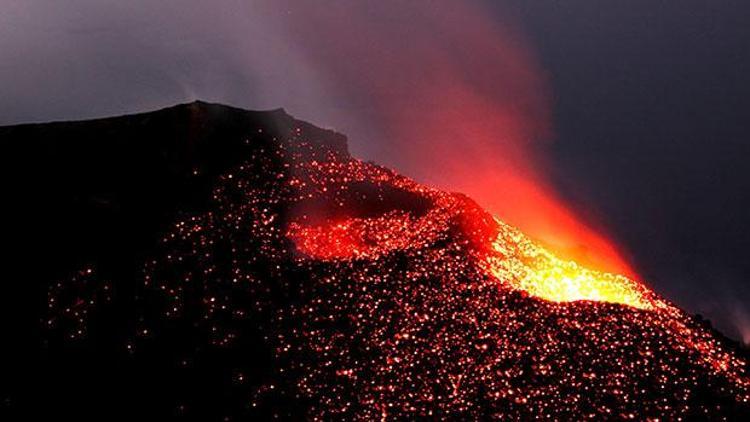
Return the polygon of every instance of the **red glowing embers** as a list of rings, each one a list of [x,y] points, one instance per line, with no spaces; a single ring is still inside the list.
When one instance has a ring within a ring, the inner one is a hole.
[[[395,211],[376,218],[355,218],[347,219],[337,222],[330,222],[314,226],[305,226],[299,223],[291,223],[289,231],[289,236],[295,243],[300,251],[307,255],[326,260],[335,259],[347,259],[361,257],[375,257],[393,250],[405,248],[415,240],[412,239],[414,220],[406,213]]]
[[[588,269],[572,261],[561,259],[531,240],[519,231],[497,219],[492,219],[471,201],[459,195],[429,189],[409,180],[354,161],[345,166],[312,164],[311,169],[328,177],[316,178],[319,185],[319,194],[308,194],[307,200],[338,191],[338,197],[331,202],[339,204],[332,218],[313,218],[317,223],[309,223],[311,215],[304,213],[289,226],[287,235],[294,241],[298,250],[305,255],[321,260],[377,259],[383,255],[396,251],[415,250],[426,247],[442,238],[463,238],[470,257],[485,270],[486,276],[494,278],[504,287],[524,291],[530,295],[553,302],[589,301],[615,303],[647,310],[663,305],[644,285],[626,277]],[[364,217],[351,198],[375,197],[368,206],[378,208],[385,200],[383,189],[395,187],[404,198],[412,195],[424,198],[430,205],[422,210],[394,209]],[[365,180],[369,178],[378,182],[366,188],[368,195],[351,187],[350,180]]]

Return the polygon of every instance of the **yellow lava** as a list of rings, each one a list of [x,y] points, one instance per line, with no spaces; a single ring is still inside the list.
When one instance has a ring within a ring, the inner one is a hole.
[[[527,291],[530,295],[554,302],[595,301],[621,304],[641,309],[652,309],[658,304],[653,298],[653,294],[641,284],[624,276],[596,271],[585,268],[574,262],[560,259],[547,250],[533,242],[518,230],[496,219],[499,231],[492,245],[494,253],[489,256],[489,271],[502,282],[509,284],[511,288]]]

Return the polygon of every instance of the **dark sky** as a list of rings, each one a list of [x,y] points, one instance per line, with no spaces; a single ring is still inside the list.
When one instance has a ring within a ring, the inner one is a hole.
[[[466,180],[440,179],[447,169],[467,170],[444,158],[465,152],[436,141],[433,166],[409,166],[410,155],[395,155],[408,133],[395,129],[424,118],[433,127],[446,116],[430,111],[446,109],[453,99],[479,116],[474,120],[464,115],[479,136],[497,127],[484,125],[483,106],[502,117],[497,150],[485,145],[473,148],[477,157],[494,150],[498,167],[533,173],[542,162],[546,181],[580,214],[593,215],[651,287],[691,311],[703,313],[730,335],[750,341],[750,224],[745,217],[750,206],[750,57],[750,4],[744,1],[511,1],[456,5],[446,1],[370,2],[263,0],[180,0],[115,2],[107,0],[4,0],[0,6],[0,124],[87,118],[142,111],[196,99],[222,102],[254,109],[284,107],[297,117],[347,133],[356,155],[392,165],[417,178],[481,196],[483,191]],[[425,85],[454,96],[425,95]]]
[[[692,311],[707,315],[725,330],[750,342],[750,167],[750,25],[750,3],[739,1],[687,1],[673,2],[651,1],[606,2],[584,1],[548,2],[526,2],[520,7],[526,29],[552,82],[557,140],[552,149],[557,170],[566,176],[552,179],[570,182],[559,186],[569,197],[594,204],[619,242],[629,251],[640,274],[656,289]]]

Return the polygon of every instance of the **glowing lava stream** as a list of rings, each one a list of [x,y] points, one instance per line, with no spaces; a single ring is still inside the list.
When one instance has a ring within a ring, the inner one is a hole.
[[[329,177],[341,173],[349,180],[367,180],[368,171],[376,171],[370,178],[431,199],[434,204],[425,215],[417,216],[403,210],[395,210],[376,217],[362,218],[347,218],[311,226],[298,221],[292,223],[288,234],[303,254],[324,260],[375,259],[394,250],[421,248],[437,241],[449,230],[450,223],[463,214],[469,213],[468,220],[476,222],[481,230],[467,229],[467,234],[482,243],[490,241],[489,247],[477,248],[475,256],[485,272],[510,289],[525,291],[532,296],[558,303],[581,301],[593,301],[620,304],[643,310],[670,307],[642,283],[624,276],[585,268],[576,262],[560,258],[532,240],[519,230],[495,217],[491,218],[481,210],[451,194],[422,186],[412,180],[367,165],[356,160],[345,163],[313,164],[312,168]]]
[[[340,213],[332,212],[321,219],[309,219],[307,204],[290,222],[286,235],[294,244],[301,263],[312,257],[311,263],[316,267],[322,262],[331,262],[334,270],[352,277],[341,289],[352,288],[348,283],[362,283],[364,296],[357,306],[378,306],[380,299],[369,295],[366,287],[371,279],[378,286],[394,277],[402,283],[395,286],[408,291],[426,286],[413,285],[427,280],[444,282],[449,296],[443,300],[471,304],[483,312],[498,312],[483,322],[488,327],[499,319],[514,321],[525,312],[514,309],[525,301],[491,293],[481,293],[483,286],[498,286],[502,291],[516,290],[545,302],[531,318],[543,326],[545,316],[557,315],[569,324],[570,333],[584,334],[595,342],[617,335],[618,339],[604,347],[593,343],[590,351],[612,353],[610,347],[631,349],[639,341],[650,341],[676,353],[695,353],[699,363],[713,372],[725,374],[745,400],[750,382],[744,374],[745,361],[722,349],[710,331],[696,327],[689,315],[660,297],[641,282],[621,275],[592,270],[570,260],[561,259],[519,230],[488,214],[468,197],[427,187],[387,169],[357,160],[314,162],[301,166],[291,184],[301,190],[295,198],[299,202],[323,197]],[[394,191],[414,195],[398,202],[403,208],[391,206],[389,211],[373,214],[348,212],[354,201],[377,210]],[[534,330],[508,327],[501,337],[533,335]],[[473,309],[464,309],[462,314],[473,326],[478,323]],[[652,353],[646,346],[639,364],[656,364],[651,359]],[[413,263],[407,269],[393,270],[392,265],[397,261]],[[414,196],[424,200],[429,205],[422,208],[414,206]],[[460,315],[450,311],[446,321],[461,321]],[[477,289],[465,303],[464,288]],[[665,361],[658,370],[669,370],[671,363]],[[617,306],[645,312],[622,312]],[[455,344],[465,345],[465,339],[461,337]],[[428,313],[438,312],[430,306]]]
[[[654,298],[652,294],[641,284],[624,276],[587,269],[572,261],[562,260],[544,248],[536,244],[518,230],[495,218],[498,228],[498,235],[492,243],[492,249],[496,254],[488,254],[489,272],[499,280],[507,284],[512,288],[525,291],[531,295],[554,302],[595,301],[622,304],[641,309],[649,310],[664,304]]]
[[[488,274],[510,289],[521,290],[532,296],[559,303],[581,301],[594,301],[620,304],[646,310],[666,306],[653,293],[640,283],[625,276],[588,269],[575,262],[562,259],[535,243],[520,231],[494,217],[497,234],[489,248],[482,248],[477,259]],[[445,229],[452,215],[450,210],[457,206],[452,197],[444,195],[439,201],[441,205],[433,208],[426,216],[415,218],[404,212],[394,211],[375,218],[352,218],[313,227],[292,223],[290,234],[299,248],[306,253],[324,260],[342,260],[364,258],[374,259],[383,254],[396,250],[422,247],[438,238],[438,233]]]

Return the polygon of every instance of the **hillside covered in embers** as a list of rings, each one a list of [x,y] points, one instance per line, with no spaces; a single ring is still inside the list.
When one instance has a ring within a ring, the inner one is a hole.
[[[679,309],[637,280],[587,269],[560,258],[484,210],[468,197],[427,187],[380,166],[350,157],[343,136],[294,119],[281,110],[260,113],[198,102],[149,113],[89,121],[1,127],[4,180],[11,216],[6,219],[11,251],[3,305],[11,358],[4,361],[4,409],[27,417],[51,415],[93,419],[156,419],[245,420],[249,418],[374,419],[450,418],[455,419],[642,419],[736,418],[750,415],[750,377],[744,352],[696,318]]]

